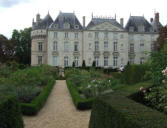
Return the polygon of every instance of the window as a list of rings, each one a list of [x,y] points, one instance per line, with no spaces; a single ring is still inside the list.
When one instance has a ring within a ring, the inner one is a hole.
[[[141,57],[140,60],[140,64],[143,64],[144,62],[144,57]]]
[[[99,37],[99,32],[95,32],[95,39],[98,39]]]
[[[75,42],[74,45],[74,51],[78,51],[78,42]]]
[[[144,50],[144,44],[140,44],[140,51],[143,52]]]
[[[144,35],[142,33],[139,37],[140,41],[144,41]]]
[[[108,57],[104,57],[104,67],[108,67]]]
[[[95,43],[95,51],[99,51],[99,42],[97,40]]]
[[[99,57],[96,56],[95,59],[95,66],[98,67],[99,65]]]
[[[66,57],[68,56],[64,57],[64,67],[68,67],[68,57]]]
[[[68,52],[68,44],[69,46],[68,42],[64,42],[64,51],[67,52]]]
[[[132,25],[130,28],[129,26],[129,31],[132,32],[134,32],[134,27]]]
[[[91,50],[91,43],[89,43],[89,50]]]
[[[104,42],[104,51],[108,51],[108,42]]]
[[[78,39],[78,33],[73,34],[75,35],[75,39]]]
[[[63,27],[65,28],[63,29],[69,29],[70,28],[70,24],[68,23],[64,23]]]
[[[79,59],[76,55],[74,58],[74,61],[75,67],[78,67]]]
[[[108,32],[104,32],[104,39],[108,39]]]
[[[118,34],[117,33],[113,33],[113,38],[114,40],[118,39]]]
[[[118,61],[117,63],[117,61],[118,57],[114,57],[113,60],[113,66],[117,66]]]
[[[65,38],[68,38],[68,32],[65,32]]]
[[[134,52],[134,44],[130,44],[130,52]]]
[[[138,32],[144,32],[144,26],[143,25],[139,25],[138,28]]]
[[[130,34],[129,37],[130,40],[134,40],[134,35],[132,34]]]
[[[58,35],[57,32],[54,32],[54,38],[57,38]]]
[[[38,64],[42,64],[42,56],[38,56]]]
[[[53,43],[53,51],[57,51],[58,49],[57,42],[55,40]]]
[[[75,29],[79,29],[79,25],[75,25]]]
[[[151,51],[154,51],[154,43],[152,43],[151,46]]]
[[[57,56],[53,56],[53,66],[58,66],[58,57]]]
[[[114,51],[117,51],[117,42],[114,42]]]
[[[42,42],[38,42],[38,51],[40,51],[41,53],[42,49]]]
[[[134,64],[134,58],[132,57],[130,57],[130,64]]]

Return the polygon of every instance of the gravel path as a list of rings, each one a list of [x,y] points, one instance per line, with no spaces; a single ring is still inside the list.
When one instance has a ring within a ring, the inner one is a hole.
[[[25,126],[25,128],[88,128],[88,126],[90,115],[90,110],[88,111],[78,111],[73,104],[72,100],[66,85],[66,81],[64,80],[56,80],[56,84],[53,89],[45,105],[41,110],[36,116],[25,116],[23,117]]]

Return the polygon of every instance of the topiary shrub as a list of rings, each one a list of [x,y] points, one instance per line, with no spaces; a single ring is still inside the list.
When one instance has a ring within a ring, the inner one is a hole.
[[[15,99],[17,98],[11,95],[8,95],[0,94],[0,128],[22,128],[24,127],[23,122],[22,116],[19,104],[17,99]]]

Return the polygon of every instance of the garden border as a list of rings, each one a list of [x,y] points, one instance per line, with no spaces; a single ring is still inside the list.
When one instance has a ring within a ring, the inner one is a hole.
[[[80,110],[84,110],[92,108],[93,101],[96,99],[94,98],[83,99],[78,92],[74,87],[68,78],[67,80],[66,78],[67,87],[70,93],[74,104],[76,108]]]
[[[41,93],[38,95],[40,96],[38,96],[31,101],[31,103],[20,103],[22,113],[25,115],[36,115],[39,111],[44,105],[49,95],[50,94],[53,87],[55,83],[55,79],[52,78],[48,83]]]

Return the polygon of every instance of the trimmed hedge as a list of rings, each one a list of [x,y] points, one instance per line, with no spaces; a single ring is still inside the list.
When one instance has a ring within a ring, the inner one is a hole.
[[[83,99],[79,93],[72,84],[68,78],[66,81],[68,89],[70,93],[74,104],[77,109],[82,110],[90,109],[92,107],[93,101],[96,99],[94,98]]]
[[[37,114],[40,109],[42,108],[46,101],[54,85],[55,81],[53,78],[52,78],[40,94],[36,98],[31,101],[31,103],[21,103],[21,110],[24,115],[33,115]]]
[[[16,97],[9,95],[0,94],[0,128],[23,128],[24,126],[21,112],[18,100],[17,101]]]
[[[148,66],[143,64],[141,65],[137,65],[133,64],[135,65],[127,65],[125,68],[125,69],[123,73],[123,77],[121,78],[123,78],[123,82],[126,84],[134,84],[144,80],[144,76],[146,71],[148,70]]]
[[[94,102],[89,125],[89,128],[166,128],[167,126],[167,116],[162,113],[159,112],[143,105],[132,100],[124,96],[125,95],[124,92],[116,92],[111,95],[110,95],[103,97],[97,98]]]

